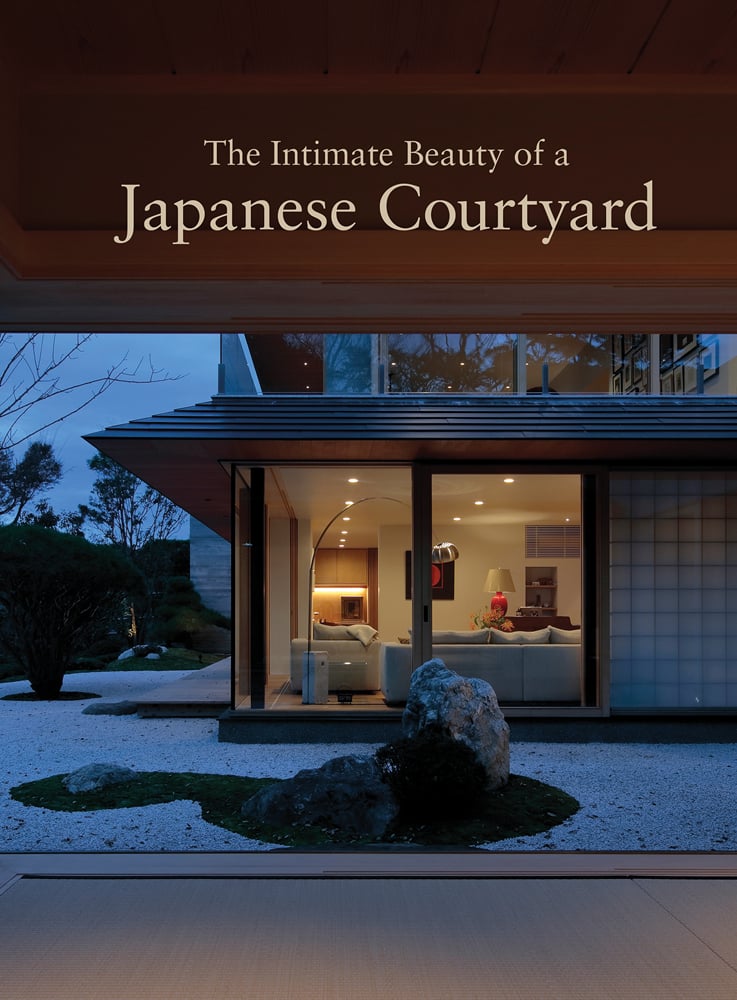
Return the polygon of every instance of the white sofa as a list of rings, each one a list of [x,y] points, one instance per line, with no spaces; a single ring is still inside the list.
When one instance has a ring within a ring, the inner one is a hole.
[[[433,655],[462,676],[477,677],[490,682],[500,702],[508,703],[579,702],[581,697],[581,651],[580,630],[566,630],[547,627],[533,632],[518,632],[506,634],[484,634],[486,630],[467,633],[459,632],[433,633]],[[380,653],[380,674],[381,688],[388,704],[404,703],[408,695],[412,670],[410,645],[395,643],[382,643]]]
[[[375,691],[379,690],[380,660],[380,646],[376,630],[365,624],[348,626],[333,626],[316,623],[310,649],[314,652],[325,651],[328,657],[328,689],[332,691],[343,689],[354,691]],[[307,639],[296,638],[291,641],[290,662],[290,678],[292,691],[302,692],[303,653],[307,652]]]

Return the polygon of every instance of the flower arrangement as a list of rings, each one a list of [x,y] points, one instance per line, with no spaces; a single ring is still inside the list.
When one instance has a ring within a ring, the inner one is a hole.
[[[506,632],[510,632],[514,630],[514,625],[509,619],[504,616],[499,608],[493,608],[489,609],[482,609],[476,613],[472,613],[470,617],[470,622],[471,630],[490,629],[495,629]]]

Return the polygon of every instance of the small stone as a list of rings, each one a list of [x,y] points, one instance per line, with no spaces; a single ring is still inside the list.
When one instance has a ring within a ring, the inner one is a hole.
[[[99,790],[115,784],[130,780],[136,776],[136,772],[130,768],[110,763],[92,763],[76,770],[61,780],[69,792],[73,794]]]
[[[133,657],[136,655],[135,650],[131,648],[132,649],[127,649],[118,655],[117,660],[120,661],[128,659]]]
[[[161,657],[159,653],[151,652],[151,653],[146,654],[145,659],[150,660],[159,660]]]
[[[119,716],[136,714],[138,710],[138,703],[124,700],[117,702],[93,702],[82,710],[82,714]]]

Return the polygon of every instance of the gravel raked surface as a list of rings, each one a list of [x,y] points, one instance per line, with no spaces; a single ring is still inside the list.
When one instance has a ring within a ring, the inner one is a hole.
[[[198,803],[187,801],[137,808],[66,813],[24,806],[10,798],[9,789],[20,783],[74,770],[88,763],[108,762],[148,771],[179,771],[285,777],[346,753],[373,753],[375,744],[293,744],[259,746],[218,743],[215,719],[142,719],[137,716],[83,715],[90,700],[55,702],[0,702],[1,757],[0,762],[0,851],[247,851],[272,846],[233,834],[202,820]],[[737,745],[705,744],[684,745],[512,743],[511,770],[560,787],[580,801],[582,809],[568,821],[543,834],[487,845],[490,850],[641,851],[737,851]],[[135,700],[136,695],[176,680],[188,672],[139,671],[68,675],[63,688],[98,693],[104,701]],[[26,682],[0,683],[0,696],[29,689]]]

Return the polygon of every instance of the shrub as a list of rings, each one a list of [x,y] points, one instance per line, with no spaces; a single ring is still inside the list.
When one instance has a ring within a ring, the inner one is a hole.
[[[119,552],[110,546],[94,545],[83,538],[36,526],[0,526],[0,646],[25,672],[34,691],[40,698],[51,699],[59,696],[65,674],[78,654],[109,631],[119,612],[121,601],[127,592],[140,586],[139,574]]]
[[[404,818],[449,819],[472,810],[486,787],[486,774],[470,747],[450,736],[438,726],[427,726],[416,737],[400,739],[381,748],[376,754],[376,759],[399,804]]]
[[[227,618],[205,607],[199,595],[188,577],[172,577],[167,580],[160,604],[156,609],[154,625],[152,631],[154,637],[167,645],[182,643],[187,647],[191,646],[193,635],[210,625],[217,625],[229,629],[230,623]]]

